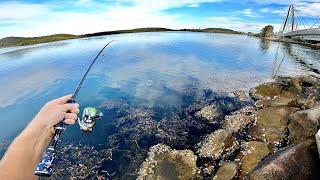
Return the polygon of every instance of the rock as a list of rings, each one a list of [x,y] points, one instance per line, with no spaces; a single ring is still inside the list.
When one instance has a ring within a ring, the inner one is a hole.
[[[149,152],[148,157],[142,164],[139,171],[137,180],[154,179],[182,179],[180,180],[189,179],[200,179],[199,172],[198,168],[196,166],[196,162],[197,158],[192,151],[188,150],[172,150],[170,147],[163,144],[158,144],[151,147]]]
[[[256,101],[258,100],[267,99],[273,99],[279,96],[287,98],[293,98],[300,94],[301,89],[295,85],[294,81],[284,81],[280,83],[278,82],[274,82],[266,83],[250,89],[249,94],[252,99]]]
[[[255,139],[256,140],[270,143],[277,147],[279,147],[283,145],[285,140],[286,133],[288,125],[288,118],[290,114],[297,110],[294,108],[284,106],[280,106],[278,107],[271,107],[259,110],[256,115],[256,121],[249,131],[249,135]]]
[[[214,121],[215,119],[220,117],[221,116],[221,112],[219,108],[219,107],[214,104],[213,104],[211,105],[210,105],[203,107],[200,111],[196,112],[196,116],[197,116],[204,119],[208,121]]]
[[[222,129],[220,129],[210,134],[202,141],[197,145],[198,147],[197,154],[198,152],[199,157],[205,158],[209,158],[214,159],[214,160],[219,159],[223,156],[227,156],[232,154],[238,146],[238,144],[235,139],[229,131]]]
[[[218,170],[216,174],[213,179],[214,180],[231,180],[237,176],[238,171],[238,167],[237,163],[233,162],[227,162],[225,161],[221,163],[221,165]]]
[[[256,101],[256,106],[261,108],[273,106],[291,106],[303,108],[305,109],[313,107],[320,104],[320,85],[319,80],[310,76],[305,77],[292,78],[288,77],[280,77],[274,82],[266,83],[250,89],[249,96]]]
[[[238,91],[234,91],[233,93],[237,99],[241,102],[243,102],[247,100],[247,97],[245,91],[241,90],[236,90]]]
[[[318,179],[319,175],[319,170],[318,172],[319,164],[319,159],[317,154],[316,147],[314,141],[306,141],[298,144],[290,146],[281,150],[275,154],[271,155],[262,162],[248,175],[248,179],[254,180],[269,179],[275,180],[279,179],[289,179],[287,180],[296,179]]]
[[[224,121],[222,125],[222,128],[230,132],[231,133],[238,133],[244,130],[255,120],[254,118],[254,114],[256,111],[254,107],[247,106],[235,112],[231,113],[231,115],[226,116]]]
[[[320,120],[320,106],[318,106],[308,110],[299,111],[291,115],[289,119],[290,123],[288,127],[289,129],[289,139],[291,143],[296,144],[307,139],[314,138],[314,136],[317,132],[317,128]]]
[[[239,161],[240,167],[240,176],[241,178],[245,176],[255,168],[261,160],[270,154],[270,151],[267,143],[260,142],[256,141],[252,141],[248,142],[243,142],[245,143],[241,145],[243,149],[238,156],[239,157],[236,159],[240,159],[240,163]]]
[[[255,102],[255,106],[259,108],[273,107],[278,106],[291,106],[293,103],[294,105],[295,99],[291,97],[287,98],[287,97],[276,96],[275,98],[274,96],[274,99],[267,98],[258,100]]]
[[[299,97],[295,98],[295,102],[294,100],[295,105],[303,109],[309,109],[314,107],[320,105],[320,88],[310,87],[306,87],[304,91]]]

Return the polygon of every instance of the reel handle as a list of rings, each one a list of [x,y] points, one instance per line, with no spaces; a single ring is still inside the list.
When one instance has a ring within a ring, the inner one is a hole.
[[[53,137],[49,145],[45,151],[41,161],[39,163],[35,170],[34,174],[38,176],[43,176],[50,177],[52,174],[53,173],[52,164],[55,158],[56,152],[56,150],[55,150],[62,132],[63,131],[66,129],[66,125],[63,120],[54,126],[55,130],[54,136]],[[71,99],[66,102],[68,103],[74,103],[76,102],[72,97]]]

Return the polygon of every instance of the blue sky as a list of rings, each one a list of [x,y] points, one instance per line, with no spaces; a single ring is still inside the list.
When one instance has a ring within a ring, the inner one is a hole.
[[[216,27],[229,28],[242,31],[252,31],[257,32],[264,26],[270,24],[275,26],[277,31],[280,27],[289,4],[294,3],[301,14],[307,20],[314,21],[320,17],[320,0],[218,0],[51,0],[47,1],[41,0],[18,0],[12,1],[0,0],[0,38],[11,36],[36,36],[63,33],[80,34],[112,30],[145,27],[190,28],[199,28]]]

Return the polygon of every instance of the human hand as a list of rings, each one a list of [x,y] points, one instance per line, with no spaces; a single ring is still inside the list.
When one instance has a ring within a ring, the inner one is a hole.
[[[72,95],[67,95],[53,100],[49,102],[44,105],[31,123],[33,127],[35,127],[45,129],[52,129],[50,130],[52,133],[53,126],[57,124],[63,120],[64,120],[65,123],[70,125],[75,123],[76,118],[77,120],[77,115],[79,112],[79,104],[76,103],[72,104],[67,103],[67,101],[71,99]]]

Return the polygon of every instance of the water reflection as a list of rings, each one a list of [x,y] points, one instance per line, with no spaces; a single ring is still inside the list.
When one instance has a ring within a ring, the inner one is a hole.
[[[266,39],[262,38],[261,41],[261,45],[260,46],[262,51],[267,51],[269,49],[270,45],[270,41]]]
[[[271,80],[270,73],[280,75],[292,76],[313,73],[320,68],[314,64],[319,60],[319,51],[310,51],[306,48],[298,46],[286,47],[284,45],[247,36],[204,33],[183,33],[171,32],[169,33],[147,33],[129,34],[70,40],[63,42],[49,43],[45,45],[15,48],[0,51],[0,82],[3,86],[0,90],[0,112],[3,116],[0,120],[0,139],[10,139],[21,130],[38,110],[41,105],[51,99],[72,92],[83,72],[92,59],[105,43],[111,39],[119,40],[117,44],[110,46],[92,70],[79,95],[78,102],[83,106],[97,106],[106,101],[123,101],[129,104],[137,104],[150,108],[161,108],[164,112],[156,112],[157,116],[166,113],[171,108],[176,108],[192,103],[204,89],[208,89],[219,95],[229,95],[236,90],[247,90],[253,86]],[[90,138],[79,135],[79,131],[75,128],[66,132],[67,140],[88,141],[99,139],[99,143],[104,142],[108,134],[105,129],[98,130],[97,134],[92,134]],[[282,55],[299,52],[296,58],[302,54],[309,60],[304,65],[289,55]],[[275,56],[278,52],[278,61],[274,63]],[[109,117],[113,117],[117,115],[114,111]],[[101,120],[101,126],[107,125]],[[110,118],[104,120],[109,122]],[[289,51],[288,48],[295,49]]]
[[[315,77],[320,77],[320,57],[319,50],[310,49],[306,47],[303,47],[300,45],[288,43],[278,43],[277,50],[275,56],[275,58],[272,71],[272,77],[280,76],[278,74],[281,69],[281,66],[285,59],[288,59],[301,68],[309,73],[306,74],[309,74]],[[283,51],[280,51],[282,47]],[[287,58],[285,57],[288,56]]]

